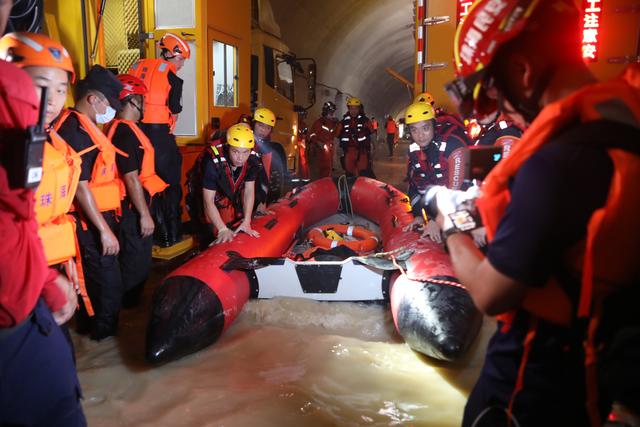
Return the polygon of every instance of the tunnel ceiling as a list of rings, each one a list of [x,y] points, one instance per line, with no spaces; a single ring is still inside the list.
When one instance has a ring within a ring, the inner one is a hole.
[[[405,86],[386,72],[385,67],[392,68],[409,81],[413,82],[414,47],[413,24],[413,0],[339,0],[309,1],[271,0],[274,16],[280,26],[283,40],[298,57],[314,57],[318,66],[318,81],[326,85],[337,88],[344,93],[360,97],[365,105],[367,114],[379,118],[388,113],[396,115],[410,102],[410,94]],[[344,112],[344,96],[336,97],[336,91],[318,85],[316,106],[311,110],[311,118],[316,116],[322,103],[326,100],[338,101],[339,112]]]

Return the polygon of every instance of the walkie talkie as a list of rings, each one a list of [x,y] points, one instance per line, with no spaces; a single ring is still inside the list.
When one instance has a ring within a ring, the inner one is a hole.
[[[44,144],[47,139],[47,135],[45,131],[45,122],[47,102],[47,88],[41,87],[41,93],[39,115],[38,121],[35,126],[30,126],[23,130],[15,130],[15,132],[3,133],[10,140],[5,143],[5,151],[3,155],[3,164],[6,170],[10,187],[15,189],[22,188],[36,188],[39,184],[42,178],[43,168],[43,156]]]

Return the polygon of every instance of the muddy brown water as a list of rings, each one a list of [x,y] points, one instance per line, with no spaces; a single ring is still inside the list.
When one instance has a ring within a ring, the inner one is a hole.
[[[280,427],[291,426],[459,426],[466,398],[482,364],[487,340],[495,328],[494,322],[486,318],[478,337],[465,357],[456,363],[436,362],[412,351],[395,331],[388,306],[375,304],[320,302],[297,299],[281,299],[249,301],[236,321],[216,344],[195,354],[160,367],[151,367],[144,362],[144,338],[152,292],[164,275],[184,260],[155,262],[153,275],[145,292],[141,308],[122,311],[119,336],[97,343],[72,333],[76,347],[78,372],[84,395],[83,407],[90,426],[238,426]],[[401,151],[393,158],[376,161],[375,168],[379,178],[400,187],[405,165]]]

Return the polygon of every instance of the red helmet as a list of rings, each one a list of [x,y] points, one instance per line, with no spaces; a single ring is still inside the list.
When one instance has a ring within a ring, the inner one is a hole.
[[[446,89],[463,116],[469,116],[482,94],[481,87],[484,80],[488,76],[487,69],[501,46],[520,35],[526,28],[531,27],[543,26],[554,17],[558,17],[568,12],[572,14],[577,11],[573,0],[478,0],[473,4],[463,22],[457,29],[454,41],[455,70],[457,79],[446,85]],[[532,20],[532,15],[537,18]]]
[[[24,32],[17,32],[7,34],[0,39],[0,59],[6,60],[21,68],[32,66],[59,68],[70,73],[70,82],[73,83],[75,79],[75,71],[69,54],[62,44],[55,41],[44,35],[40,34]]]
[[[173,55],[182,55],[185,59],[189,59],[190,55],[190,48],[188,44],[184,39],[173,33],[168,32],[160,39],[159,46],[161,49],[169,51]]]
[[[143,81],[137,77],[129,74],[120,74],[115,77],[123,84],[123,88],[120,92],[119,96],[119,100],[122,100],[131,95],[140,95],[144,96],[147,92],[147,89]]]

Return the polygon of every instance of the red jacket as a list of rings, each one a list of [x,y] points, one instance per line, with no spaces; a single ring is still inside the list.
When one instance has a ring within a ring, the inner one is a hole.
[[[0,167],[0,234],[2,241],[0,248],[0,328],[13,326],[25,320],[42,295],[52,311],[57,311],[64,305],[66,298],[53,282],[58,272],[47,267],[42,244],[38,236],[34,205],[34,194],[31,190],[9,189],[5,168]],[[37,118],[38,101],[35,92],[31,78],[22,70],[4,61],[0,61],[0,135],[3,129],[23,128],[36,122]],[[0,136],[0,151],[6,142]]]

